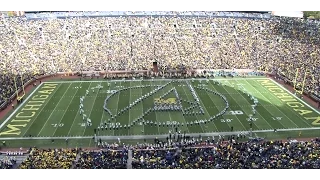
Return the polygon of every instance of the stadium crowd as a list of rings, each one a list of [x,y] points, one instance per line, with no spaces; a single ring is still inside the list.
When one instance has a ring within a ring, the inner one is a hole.
[[[14,157],[7,157],[0,159],[0,169],[10,169],[14,168],[14,164],[15,166],[17,162],[16,161]]]
[[[188,17],[149,16],[145,17],[122,16],[121,17],[76,18],[41,20],[27,20],[23,18],[1,18],[0,35],[0,72],[0,93],[0,103],[2,103],[14,93],[15,89],[14,80],[16,80],[18,87],[22,85],[21,78],[13,78],[20,75],[24,82],[40,74],[46,74],[60,72],[79,72],[87,70],[143,70],[152,68],[152,62],[157,61],[160,67],[160,71],[171,69],[248,69],[268,71],[282,75],[291,80],[295,79],[296,68],[300,68],[299,81],[303,81],[304,73],[308,72],[305,90],[319,96],[320,77],[319,60],[319,22],[292,18],[284,18],[274,17],[266,19],[238,18]]]
[[[80,169],[126,169],[127,167],[128,152],[125,148],[121,150],[106,150],[96,151],[82,152],[80,153],[80,157],[76,164],[75,163],[75,168]]]
[[[270,141],[258,140],[240,141],[230,138],[230,140],[207,140],[203,141],[199,140],[190,140],[185,143],[176,142],[166,146],[159,146],[155,144],[139,144],[132,146],[120,146],[113,148],[106,147],[98,150],[68,149],[70,150],[58,149],[40,150],[33,147],[27,159],[19,165],[19,168],[26,169],[32,169],[36,168],[43,169],[65,168],[88,169],[125,169],[129,168],[138,169],[233,169],[320,169],[320,139],[317,138],[309,141]],[[0,161],[0,168],[12,168],[16,163],[13,157],[8,157]],[[132,157],[129,156],[129,151],[132,151]]]
[[[265,169],[285,169],[289,168],[300,169],[320,169],[320,139],[316,139],[308,142],[293,142],[271,141],[254,142],[250,141],[245,142],[227,141],[228,142],[222,141],[210,147],[192,147],[179,149],[180,151],[175,149],[171,150],[166,149],[150,150],[135,150],[133,154],[133,160],[132,167],[138,169],[189,169]]]
[[[127,17],[74,18],[42,20],[27,20],[21,17],[13,18],[0,18],[0,106],[12,96],[16,90],[28,81],[40,75],[61,72],[99,71],[120,70],[150,70],[154,61],[159,62],[160,74],[165,70],[220,69],[247,69],[267,71],[285,77],[291,81],[295,80],[297,68],[299,69],[298,81],[303,81],[305,72],[307,75],[305,87],[306,91],[320,97],[320,59],[320,37],[318,21],[275,17],[267,19],[239,18],[189,17],[176,16],[172,17],[165,16]],[[141,146],[133,147],[132,168],[320,168],[320,140],[316,139],[309,142],[292,143],[277,141],[250,142],[224,141],[217,143],[209,143],[210,147],[195,147],[195,142],[174,146]],[[126,168],[128,160],[128,147],[120,150],[85,151],[74,149],[41,149],[33,148],[27,158],[19,167],[23,169],[42,168]],[[0,160],[0,168],[12,168],[15,163],[14,159]]]
[[[74,165],[78,151],[77,149],[42,149],[32,148],[29,155],[25,161],[20,164],[19,168],[24,169],[69,169]]]

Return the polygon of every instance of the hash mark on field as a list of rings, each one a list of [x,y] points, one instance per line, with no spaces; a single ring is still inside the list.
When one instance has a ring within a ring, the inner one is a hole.
[[[53,113],[56,107],[58,107],[59,104],[63,98],[61,98],[55,106],[54,110],[53,110],[47,119],[45,123],[42,127],[38,134],[37,135],[38,137],[46,125]],[[64,94],[66,94],[66,93],[72,84],[69,84],[68,88],[65,90]],[[56,124],[60,124],[61,120],[60,119],[59,123]]]
[[[299,126],[290,119],[292,118],[290,118],[276,106],[272,106],[274,107],[283,115],[298,128]],[[267,97],[262,94],[261,94],[265,100],[266,99],[270,104],[274,104],[270,101],[271,100],[267,98],[270,96]],[[256,90],[256,88],[247,81],[245,82],[250,85],[252,88]],[[271,95],[275,98],[277,98],[272,92]],[[283,124],[280,120],[280,125],[281,123],[284,128],[286,126],[284,125]],[[290,108],[285,108],[288,109],[292,112],[294,111]],[[265,89],[267,88],[265,86],[261,86]],[[270,114],[272,114],[267,108],[266,110],[270,112]],[[295,114],[298,118],[300,116],[298,116]]]
[[[226,95],[239,95],[242,93],[221,93],[219,94]],[[54,96],[53,99],[56,98],[72,98],[72,96]],[[249,92],[252,94],[260,93],[264,94],[268,94],[271,92]],[[142,95],[138,94],[132,94],[131,96],[138,96],[139,97]],[[104,98],[107,96],[103,96],[99,95],[101,96],[97,96],[97,98]],[[88,98],[95,98],[95,96],[85,96]],[[130,96],[130,95],[125,94],[120,96],[125,96],[130,97]],[[198,95],[205,95],[205,93],[198,93]],[[193,95],[190,93],[186,92],[187,95]],[[76,98],[79,97],[79,98],[82,96],[75,96]]]
[[[148,81],[172,81],[172,79],[142,79],[144,80],[136,79],[134,80],[130,79],[127,79],[123,80],[107,80],[101,81],[103,80],[95,81],[57,81],[43,82],[46,83],[79,83],[100,82],[122,82],[135,81],[139,81],[143,82]],[[265,79],[269,79],[271,78],[261,77],[252,77],[254,78],[248,77],[250,78],[234,78],[230,79],[220,78],[210,79],[209,80],[219,81],[224,81],[245,80],[258,80]],[[174,79],[177,80],[181,80],[183,81],[192,80],[192,78],[187,78],[189,79]],[[195,80],[208,80],[208,79],[208,78],[198,78]]]
[[[91,120],[91,117],[90,117],[92,113],[92,110],[96,101],[98,93],[100,92],[98,90],[96,93],[96,96],[92,105],[91,111],[90,112],[88,116],[88,118],[89,116]],[[82,136],[85,134],[85,130],[87,129],[87,126],[85,126],[84,129]],[[102,82],[100,82],[99,86],[101,86]],[[91,84],[90,83],[90,85],[91,85]],[[90,87],[90,86],[89,85],[89,87]],[[92,122],[92,124],[93,124],[93,123]]]
[[[61,87],[61,83],[57,89],[55,89],[54,94],[51,95],[49,99],[47,99],[46,103],[42,106],[41,110],[36,116],[33,121],[27,129],[22,136],[26,136],[25,135],[33,124],[34,122],[35,124],[35,122],[42,111],[43,109],[44,111],[44,107],[49,103],[51,99],[54,95],[59,89]]]
[[[79,115],[78,111],[79,113],[80,108],[77,108],[77,112],[74,118],[73,117],[73,121],[70,128],[68,132],[68,136],[69,136],[75,122],[77,118],[78,114]],[[91,86],[92,82],[91,82],[88,87],[89,89]],[[83,96],[86,97],[86,94]],[[79,84],[82,85],[82,84],[83,83]],[[78,90],[77,91],[78,93]]]
[[[250,105],[232,105],[228,107],[240,108],[253,107]],[[75,110],[67,110],[61,109],[57,110],[47,109],[48,110],[43,110],[44,112],[59,111],[77,111]],[[213,108],[218,107],[223,108],[226,106],[205,106],[208,108]],[[263,107],[270,107],[274,105],[263,105],[259,104],[256,106],[260,107],[258,106]],[[92,109],[92,111],[103,111],[102,107],[101,109]],[[130,111],[133,111],[140,110],[142,109],[136,108],[134,109],[130,109]],[[111,110],[118,110],[115,108],[108,108]],[[88,112],[90,110],[84,110],[84,112]]]
[[[258,111],[256,111],[259,116],[263,119],[270,128],[274,128],[273,127],[262,114]],[[256,106],[264,107],[269,107],[274,105],[265,105],[259,104]],[[250,104],[250,102],[243,96],[245,95],[241,95],[245,100],[247,102]],[[253,123],[258,127],[259,127],[258,124],[259,123]],[[238,82],[237,80],[236,82]],[[265,109],[267,108],[263,108]]]
[[[246,129],[246,128],[242,122],[238,117],[239,116],[235,116],[235,117],[244,129]],[[238,103],[236,99],[232,96],[230,96],[238,106],[239,107],[241,107]],[[228,90],[224,87],[223,86],[221,88],[226,92],[228,93],[226,94],[230,94]],[[211,82],[210,84],[214,89],[214,86]],[[227,124],[229,128],[231,128],[228,122]],[[240,93],[241,97],[244,97],[241,95]],[[216,89],[215,89],[216,91],[218,90]],[[251,104],[247,105],[248,106]],[[244,109],[243,110],[244,112]]]

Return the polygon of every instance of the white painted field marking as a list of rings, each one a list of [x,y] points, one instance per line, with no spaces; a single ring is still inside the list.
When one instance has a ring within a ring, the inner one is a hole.
[[[20,108],[30,99],[35,92],[37,92],[37,91],[43,84],[43,83],[41,84],[35,89],[34,90],[22,103],[23,104],[19,104],[21,105],[19,106],[13,111],[9,117],[7,117],[5,121],[2,121],[4,122],[0,125],[0,129],[11,119],[13,115],[15,115]]]
[[[78,107],[77,112],[72,122],[72,124],[68,132],[68,136],[69,136],[75,122],[78,115],[79,115],[80,107],[79,109]],[[68,107],[69,107],[74,98],[75,97],[73,97],[70,102],[70,103]],[[90,88],[92,83],[90,83],[88,87],[89,90]],[[88,95],[86,94],[83,96],[85,97]],[[74,95],[79,91],[77,90],[75,94]],[[56,132],[55,130],[54,135]],[[83,83],[79,84],[82,85],[82,84]]]
[[[87,83],[92,82],[115,82],[132,81],[140,81],[142,80],[129,80],[125,79],[127,80],[115,80],[99,81],[57,81],[43,82],[46,83],[77,83],[82,82],[84,83],[89,82]],[[260,78],[240,78],[224,79],[212,79],[214,80],[221,81],[238,80],[244,80],[251,79],[255,80],[260,79],[271,79],[269,78],[262,77]],[[172,81],[172,79],[144,79],[143,81]],[[195,80],[207,80],[207,78],[198,78]],[[182,80],[186,81],[187,80],[191,80],[191,78],[187,79],[174,79],[177,80]]]
[[[60,98],[60,99],[55,107],[47,119],[45,123],[37,135],[38,137],[49,120],[55,110],[56,109],[63,98]],[[63,95],[65,95],[69,88],[70,88],[71,84],[71,82],[67,89],[64,93]],[[60,124],[60,120],[59,123],[57,124]]]
[[[16,137],[0,138],[0,141],[7,140],[38,140],[59,139],[91,139],[94,137],[92,136],[70,136],[66,137]],[[97,138],[101,138],[103,140],[116,140],[120,137],[122,139],[133,139],[137,140],[148,139],[161,138],[165,138],[169,135],[167,134],[163,134],[159,135],[144,135],[124,136],[97,136]],[[251,132],[249,131],[236,131],[234,132],[221,132],[201,133],[187,133],[186,136],[193,136],[193,137],[201,135],[202,136],[208,136],[229,135],[236,135],[241,133],[244,134],[248,134]],[[277,129],[277,132],[299,131],[318,130],[320,130],[320,127],[312,127],[310,128],[299,128],[281,129]],[[274,132],[274,129],[268,129],[266,130],[257,130],[251,131],[254,133],[261,133]]]
[[[320,112],[310,105],[306,103],[306,102],[302,100],[287,89],[280,84],[274,80],[270,78],[269,79],[275,83],[284,90],[290,94],[305,105],[307,106],[317,113],[320,114]]]

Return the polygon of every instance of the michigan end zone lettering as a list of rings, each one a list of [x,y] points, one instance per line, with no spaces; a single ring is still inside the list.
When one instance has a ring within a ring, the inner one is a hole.
[[[256,80],[259,82],[283,102],[284,102],[290,107],[294,109],[294,111],[298,112],[301,116],[307,120],[311,120],[314,122],[310,123],[315,126],[319,126],[320,124],[320,116],[315,117],[314,115],[314,111],[312,111],[302,103],[300,102],[294,97],[278,86],[271,81],[269,80]]]
[[[51,84],[44,84],[38,92],[36,96],[35,94],[26,104],[19,113],[17,113],[15,117],[6,125],[6,129],[5,129],[0,132],[0,136],[10,135],[19,136],[21,133],[21,128],[25,128],[34,116],[38,113],[39,108],[44,105],[45,101],[54,90],[57,86],[59,84],[53,84],[49,83]]]

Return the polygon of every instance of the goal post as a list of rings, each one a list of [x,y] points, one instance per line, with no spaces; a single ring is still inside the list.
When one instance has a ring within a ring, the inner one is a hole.
[[[22,84],[22,89],[23,95],[22,93],[21,97],[24,97],[26,93],[25,92],[25,85],[23,79],[23,75],[20,76],[20,77]]]
[[[305,82],[308,76],[312,77],[312,74],[309,69],[305,70],[304,73],[301,71],[301,68],[296,68],[296,72],[294,81],[293,82],[295,93],[300,94],[298,95],[303,95],[304,90],[305,86]],[[302,82],[301,80],[302,78]]]
[[[20,78],[22,85],[21,83],[21,87],[22,93],[20,97],[19,94],[19,89],[17,83],[17,78],[15,75],[13,78],[15,87],[15,91],[16,95],[18,101],[22,99],[25,95],[25,90],[23,78],[23,75],[21,75]]]

